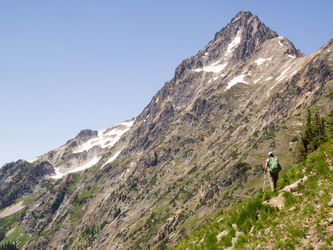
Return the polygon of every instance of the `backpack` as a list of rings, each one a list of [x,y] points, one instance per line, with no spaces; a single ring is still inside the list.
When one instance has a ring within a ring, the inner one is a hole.
[[[275,156],[272,158],[267,159],[269,160],[269,166],[268,171],[271,172],[280,172],[282,168],[281,167],[278,161],[278,158]]]

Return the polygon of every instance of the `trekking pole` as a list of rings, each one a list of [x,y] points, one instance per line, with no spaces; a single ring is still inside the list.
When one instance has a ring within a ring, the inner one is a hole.
[[[265,185],[266,175],[267,171],[265,171],[266,165],[264,168],[264,174],[265,172],[264,178],[263,191],[264,194]],[[266,163],[265,161],[264,166]]]
[[[265,184],[266,176],[266,172],[265,170],[264,181],[263,188],[263,192],[264,194]]]

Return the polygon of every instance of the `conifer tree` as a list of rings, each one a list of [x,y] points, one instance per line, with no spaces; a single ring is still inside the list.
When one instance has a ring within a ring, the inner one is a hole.
[[[311,111],[309,108],[307,111],[307,115],[306,120],[305,129],[301,137],[301,140],[303,145],[306,152],[310,149],[310,144],[312,141],[314,136],[313,132],[312,123],[312,116]]]
[[[328,122],[328,126],[329,134],[332,135],[333,135],[333,109],[332,109],[329,114],[328,117],[329,121]]]
[[[0,230],[0,241],[2,241],[5,237],[5,232],[2,230]]]
[[[314,117],[313,117],[310,109],[307,110],[307,115],[306,120],[305,129],[302,135],[301,136],[301,144],[298,148],[299,158],[304,159],[308,153],[310,153],[314,151],[325,141],[326,135],[326,130],[325,132],[326,124],[326,120],[325,118],[321,118],[319,112],[315,113]],[[333,133],[333,118],[332,120],[329,124],[329,128]],[[333,117],[333,111],[332,109],[329,116]]]

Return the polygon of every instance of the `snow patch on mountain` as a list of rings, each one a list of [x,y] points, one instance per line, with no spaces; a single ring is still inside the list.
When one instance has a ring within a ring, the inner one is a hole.
[[[122,151],[122,149],[118,151],[106,162],[106,163],[101,166],[101,169],[108,164],[112,162],[119,156]]]
[[[243,83],[248,84],[248,82],[244,81],[244,79],[247,75],[248,77],[248,74],[244,75],[245,74],[235,77],[229,82],[227,88],[226,86],[226,90],[230,89],[230,88],[238,83]]]
[[[59,179],[67,174],[76,172],[83,171],[94,166],[102,159],[102,155],[110,148],[114,146],[117,141],[133,126],[135,119],[128,121],[124,122],[112,127],[92,133],[84,142],[84,136],[78,136],[74,139],[70,141],[65,145],[53,151],[52,154],[53,158],[58,159],[62,159],[63,153],[72,150],[72,157],[64,161],[60,164],[56,161],[50,163],[57,167],[54,167],[55,174],[50,176],[51,178],[55,179]],[[43,155],[40,160],[49,160],[47,153],[44,157]],[[120,152],[117,152],[113,158],[114,160],[118,156]],[[110,163],[112,161],[112,157],[111,159],[106,163]],[[74,144],[75,146],[71,146]],[[92,150],[90,149],[95,148]]]
[[[276,80],[279,82],[280,81],[284,78],[286,77],[284,75],[289,71],[291,67],[289,67],[285,70],[284,70]]]
[[[209,72],[218,73],[222,71],[227,65],[228,63],[219,64],[221,63],[221,61],[217,61],[209,65],[202,68],[195,69],[192,71],[199,72],[203,71],[205,72]]]
[[[63,177],[65,175],[69,173],[72,173],[82,171],[91,167],[98,163],[101,158],[102,157],[95,156],[93,159],[83,165],[72,170],[64,173],[60,173],[60,172],[59,168],[54,168],[56,173],[57,174],[50,177],[54,179],[59,179]]]
[[[127,172],[129,172],[131,170],[129,169],[136,165],[136,162],[131,162],[131,164],[129,168],[128,167]]]
[[[98,136],[89,140],[83,144],[76,150],[72,153],[80,153],[85,151],[89,151],[92,148],[96,146],[103,148],[105,148],[112,147],[121,137],[124,134],[133,126],[134,120],[132,121],[124,122],[112,128],[107,129],[98,131]]]
[[[29,160],[26,162],[32,163],[36,162],[39,158],[37,158],[33,160]]]
[[[297,74],[298,71],[297,70],[291,73],[293,74],[289,75],[292,76],[296,74]]]
[[[82,166],[79,167],[73,170],[68,172],[69,173],[77,172],[82,171],[91,167],[98,163],[101,158],[101,156],[99,157],[95,156],[93,159]]]
[[[226,51],[224,56],[224,60],[219,60],[207,66],[202,67],[204,68],[191,69],[195,72],[208,72],[219,73],[225,69],[228,64],[232,53],[237,47],[240,44],[241,40],[241,36],[242,30],[239,30],[233,40],[229,43]],[[207,56],[208,54],[209,53],[205,53],[203,57]]]
[[[236,50],[237,45],[239,45],[241,41],[241,36],[242,30],[240,30],[238,31],[236,36],[228,46],[227,51],[227,52],[225,53],[230,54],[234,51],[235,48]]]
[[[279,45],[283,47],[284,46],[286,46],[280,41],[285,38],[283,37],[278,37],[282,39],[279,40]]]
[[[259,82],[263,77],[260,77],[260,78],[252,82],[256,83],[255,84]]]
[[[255,63],[259,66],[265,62],[266,61],[271,61],[272,59],[272,57],[268,58],[260,58],[255,61]]]

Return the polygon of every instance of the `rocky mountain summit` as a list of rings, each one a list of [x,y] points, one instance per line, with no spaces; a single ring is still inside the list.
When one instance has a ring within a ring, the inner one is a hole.
[[[124,134],[130,129],[134,122],[134,119],[100,131],[87,129],[83,130],[73,139],[69,140],[66,144],[59,148],[51,151],[35,160],[34,162],[47,161],[53,165],[55,169],[55,174],[50,177],[57,179],[62,177],[66,174],[84,170],[89,168],[101,160],[103,154],[115,144],[121,137]]]
[[[102,131],[84,130],[63,146],[40,157],[34,162],[28,164],[30,168],[42,163],[51,166],[50,171],[46,171],[36,192],[25,192],[36,198],[22,213],[18,221],[21,231],[31,237],[25,244],[25,248],[56,249],[149,249],[173,246],[187,234],[223,209],[228,209],[238,203],[243,195],[254,195],[260,190],[263,165],[267,152],[272,151],[281,156],[281,164],[285,170],[291,163],[295,149],[294,139],[301,132],[306,109],[310,107],[325,112],[333,108],[333,69],[333,39],[313,54],[305,56],[287,39],[279,36],[250,12],[240,12],[223,29],[215,34],[214,39],[196,55],[181,62],[175,71],[174,77],[166,83],[136,119]],[[5,177],[10,178],[21,171],[17,162],[16,169]]]

